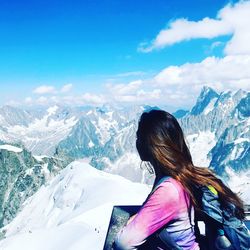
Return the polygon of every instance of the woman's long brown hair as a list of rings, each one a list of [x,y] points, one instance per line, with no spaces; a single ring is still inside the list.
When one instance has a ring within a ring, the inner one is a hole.
[[[163,173],[172,177],[181,183],[190,196],[192,202],[197,209],[199,209],[199,204],[194,194],[194,186],[197,185],[213,186],[217,191],[220,198],[223,204],[230,202],[236,206],[236,216],[242,220],[244,217],[244,212],[243,203],[239,197],[218,178],[215,175],[212,171],[207,168],[194,166],[190,152],[185,142],[183,132],[176,118],[167,112],[160,110],[152,110],[142,114],[138,125],[136,146],[139,154],[142,160],[148,161],[155,167],[159,168]]]

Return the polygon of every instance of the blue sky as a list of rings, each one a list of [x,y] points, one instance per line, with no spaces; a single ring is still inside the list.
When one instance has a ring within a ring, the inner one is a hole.
[[[53,102],[69,102],[73,96],[77,97],[75,104],[101,104],[106,102],[115,94],[114,89],[123,96],[112,101],[151,103],[165,103],[169,105],[180,106],[191,105],[194,100],[191,96],[198,93],[202,84],[195,85],[195,92],[189,93],[183,102],[175,102],[174,94],[181,94],[182,84],[169,82],[170,77],[167,70],[167,80],[161,80],[164,70],[173,67],[183,70],[183,65],[189,64],[195,65],[210,57],[223,58],[229,56],[242,55],[248,55],[247,49],[241,53],[233,53],[225,49],[234,36],[240,32],[249,20],[245,21],[239,26],[236,21],[231,26],[231,17],[235,20],[234,13],[240,15],[243,10],[248,9],[249,1],[238,2],[233,0],[229,6],[227,1],[218,0],[168,1],[164,0],[144,1],[121,0],[79,1],[25,1],[1,1],[0,14],[0,72],[1,104],[10,103],[17,104],[21,103],[32,104],[41,97],[41,104],[49,104]],[[210,35],[210,24],[206,22],[204,18],[220,22],[222,27]],[[172,37],[170,41],[166,41],[165,36],[157,42],[157,37],[163,30],[168,30],[166,37]],[[224,89],[223,83],[218,84],[217,79],[211,79],[211,85],[220,90]],[[178,41],[178,37],[185,29],[185,25],[190,26],[191,32],[183,34]],[[176,27],[170,27],[179,20],[187,20]],[[228,8],[222,16],[217,15],[226,5]],[[170,101],[163,97],[173,93],[173,97]],[[147,98],[147,94],[154,91],[155,95]],[[208,35],[200,31],[208,29]],[[235,84],[231,84],[229,88],[234,88]],[[239,8],[237,5],[247,5]]]

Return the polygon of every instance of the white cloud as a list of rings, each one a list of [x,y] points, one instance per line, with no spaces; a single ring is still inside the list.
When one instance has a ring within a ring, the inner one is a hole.
[[[42,96],[40,97],[36,100],[37,105],[38,104],[43,105],[47,105],[48,103],[48,98],[43,96]]]
[[[116,96],[114,97],[114,101],[120,103],[129,103],[133,104],[134,103],[138,103],[142,104],[149,103],[147,104],[154,102],[155,104],[159,102],[160,100],[161,94],[161,90],[159,89],[155,89],[148,91],[141,89],[136,92],[137,93],[132,94]]]
[[[227,44],[225,48],[225,52],[227,55],[244,54],[250,54],[250,45],[249,47],[250,39],[250,1],[240,1],[239,3],[232,7],[230,6],[226,6],[221,12],[221,16],[223,21],[230,23],[232,26],[234,31],[233,35],[231,39]]]
[[[106,96],[102,94],[86,93],[81,93],[83,94],[75,95],[59,96],[55,96],[50,100],[54,103],[60,103],[64,105],[76,106],[81,105],[91,105],[98,106],[103,104],[107,102]]]
[[[157,89],[152,88],[151,84],[149,84],[149,81],[139,79],[125,84],[126,83],[120,84],[106,84],[107,89],[108,91],[107,96],[109,96],[109,100],[112,100],[113,102],[124,103],[148,103],[153,101],[157,102],[161,95],[161,91],[158,87]]]
[[[26,97],[24,101],[25,101],[26,104],[31,104],[33,101],[31,97]]]
[[[210,47],[211,52],[212,51],[216,48],[222,46],[224,43],[220,41],[215,41],[217,42],[213,42]]]
[[[249,44],[250,40],[250,1],[241,1],[235,4],[229,4],[219,11],[217,15],[216,19],[206,17],[199,21],[190,21],[184,18],[176,20],[170,23],[168,28],[161,30],[154,40],[149,44],[141,44],[138,49],[139,51],[146,52],[151,52],[152,50],[159,49],[169,46],[182,41],[198,38],[205,38],[209,39],[224,35],[232,35],[231,40],[226,44],[225,51],[226,55],[239,54],[250,54],[250,48]]]
[[[141,89],[139,90],[133,94],[116,96],[115,95],[114,100],[115,102],[126,103],[147,103],[156,102],[158,103],[161,96],[161,90],[159,89],[155,89],[148,91]]]
[[[145,74],[145,72],[141,71],[131,71],[129,72],[121,73],[113,76],[118,77],[124,77],[137,76],[141,76]]]
[[[155,86],[162,87],[177,87],[182,88],[186,86],[190,87],[195,86],[199,89],[199,86],[207,85],[217,88],[215,89],[223,90],[228,88],[235,89],[243,88],[244,89],[250,89],[250,55],[236,55],[234,56],[227,56],[223,58],[209,57],[202,61],[198,63],[187,63],[180,66],[171,66],[166,68],[154,77],[155,82]]]
[[[196,38],[212,38],[216,37],[220,35],[224,35],[232,33],[233,31],[232,27],[228,24],[220,20],[216,20],[208,18],[204,18],[203,20],[196,22],[185,19],[179,19],[171,23],[169,28],[161,31],[157,36],[150,47],[145,47],[145,49],[142,45],[139,49],[143,52],[149,52],[157,48],[161,48],[172,45],[179,42]]]
[[[60,102],[60,98],[57,96],[51,96],[50,99],[51,102],[55,103],[59,103]]]
[[[24,99],[23,104],[28,105],[42,105],[47,106],[56,104],[63,105],[75,106],[84,105],[91,105],[98,106],[108,102],[106,101],[111,99],[102,94],[86,93],[81,93],[83,94],[73,95],[54,95],[49,97],[45,96],[41,96],[38,98],[34,98],[28,97]],[[11,105],[15,105],[12,101]]]
[[[20,102],[16,100],[11,99],[9,100],[8,101],[3,104],[5,105],[15,106],[13,107],[17,106],[16,107],[20,106]]]
[[[62,93],[66,93],[70,91],[72,89],[73,85],[74,84],[65,84],[67,85],[63,85],[60,90],[56,89],[54,86],[48,85],[42,85],[38,87],[33,90],[33,93],[42,95],[47,94],[56,94],[60,92]]]
[[[137,81],[133,81],[127,84],[109,84],[111,83],[106,84],[106,86],[110,92],[114,95],[119,95],[117,96],[123,95],[127,95],[133,93],[137,90],[139,89],[142,84],[142,80],[135,80]]]
[[[81,97],[81,98],[85,104],[89,104],[98,105],[103,104],[107,101],[104,95],[100,95],[89,93],[84,93]]]
[[[55,87],[53,86],[46,85],[42,85],[33,90],[33,93],[38,94],[51,94],[56,92]]]
[[[62,94],[63,93],[67,93],[68,92],[72,89],[73,85],[74,84],[68,84],[64,85],[61,89]]]
[[[152,100],[156,99],[156,100],[160,98],[162,91],[159,89],[154,89],[151,91],[139,90],[137,93],[137,97],[139,97],[141,99],[147,100],[147,99],[149,100],[154,99]]]

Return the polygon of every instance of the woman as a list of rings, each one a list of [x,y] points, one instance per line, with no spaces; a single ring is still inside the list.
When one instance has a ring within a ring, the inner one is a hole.
[[[182,130],[176,119],[170,114],[161,110],[152,110],[142,114],[138,125],[136,146],[139,154],[142,161],[148,161],[153,168],[156,176],[152,191],[137,214],[131,218],[127,224],[117,235],[114,246],[115,249],[181,249],[185,250],[190,249],[196,250],[200,249],[195,237],[194,230],[194,208],[199,210],[199,205],[193,193],[193,189],[194,185],[210,185],[216,189],[220,197],[222,202],[230,202],[236,205],[238,218],[244,218],[244,213],[243,204],[236,194],[235,194],[220,181],[209,169],[194,166],[192,160],[189,150],[185,142]]]

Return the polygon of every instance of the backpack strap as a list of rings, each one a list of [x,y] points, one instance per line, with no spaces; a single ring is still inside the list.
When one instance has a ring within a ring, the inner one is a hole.
[[[162,183],[166,180],[170,178],[170,176],[163,176],[158,182],[154,183],[153,187],[151,191],[144,202],[143,201],[142,208],[143,206],[148,200],[153,193],[154,193],[161,183]]]
[[[156,183],[154,184],[156,185],[154,185],[150,194],[152,194],[154,191],[155,193],[155,191],[159,186],[159,185],[165,181],[166,180],[172,177],[168,176],[164,176]]]

